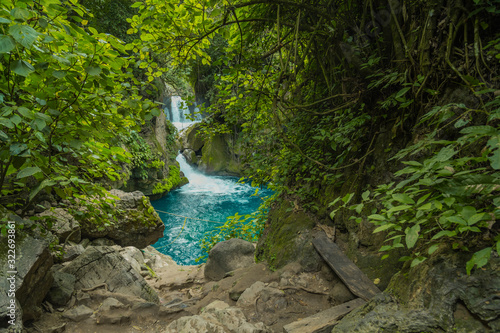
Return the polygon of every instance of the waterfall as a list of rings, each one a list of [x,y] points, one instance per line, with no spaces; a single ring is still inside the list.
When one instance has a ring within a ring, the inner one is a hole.
[[[171,107],[168,115],[170,120],[178,130],[182,130],[192,124],[201,120],[199,114],[192,115],[188,107],[186,102],[179,96],[171,96]],[[188,118],[190,117],[195,117],[194,121]],[[195,111],[198,111],[198,108],[195,108]]]

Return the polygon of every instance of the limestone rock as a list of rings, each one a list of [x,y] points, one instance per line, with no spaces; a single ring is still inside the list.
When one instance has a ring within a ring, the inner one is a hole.
[[[10,266],[7,255],[9,250],[7,237],[0,238],[0,269],[0,323],[6,323],[9,319],[8,315],[9,311],[8,306],[17,299],[19,305],[16,320],[21,322],[19,309],[22,308],[22,321],[32,320],[38,317],[39,313],[38,307],[46,296],[52,284],[53,278],[50,270],[53,264],[53,259],[51,255],[46,241],[29,236],[22,237],[17,233],[15,251],[16,257],[15,266]],[[11,287],[15,292],[15,298],[8,295],[12,292]],[[9,273],[13,271],[18,273]]]
[[[129,246],[131,247],[126,247],[120,250],[120,254],[125,258],[138,273],[141,273],[141,267],[144,263],[144,258],[142,253],[139,249]]]
[[[204,143],[202,139],[198,134],[198,130],[201,124],[197,123],[189,127],[180,134],[180,138],[181,148],[184,149],[191,149],[196,152],[200,150],[203,147]]]
[[[63,262],[71,261],[77,257],[85,251],[85,248],[80,244],[75,244],[77,245],[72,245],[64,247],[64,253],[62,259]]]
[[[239,298],[237,302],[237,306],[243,307],[253,305],[256,299],[260,293],[265,287],[265,285],[262,281],[257,281],[250,287],[243,292]]]
[[[391,281],[389,287],[392,293],[399,298],[395,299],[385,294],[380,294],[375,297],[365,306],[354,311],[342,319],[332,332],[364,332],[397,331],[402,333],[432,331],[439,327],[445,330],[451,330],[455,323],[454,313],[459,303],[463,304],[467,311],[478,318],[493,331],[500,331],[500,300],[494,295],[498,295],[500,291],[500,258],[492,256],[489,263],[482,269],[475,270],[470,276],[465,273],[465,262],[470,258],[462,253],[449,253],[437,253],[431,258],[419,265],[396,274]]]
[[[216,280],[222,279],[225,275],[227,273],[234,270],[252,265],[254,262],[254,253],[255,249],[252,243],[239,239],[231,239],[219,243],[214,246],[210,252],[205,269],[204,274],[207,279]]]
[[[124,294],[138,296],[148,301],[157,303],[159,301],[158,296],[154,290],[149,286],[141,275],[133,269],[130,263],[111,247],[101,246],[103,247],[88,247],[83,254],[71,262],[60,271],[74,275],[76,279],[75,288],[80,289],[91,288],[105,282],[109,291]]]
[[[81,241],[81,235],[80,224],[76,221],[74,217],[65,210],[61,208],[56,208],[51,210],[47,210],[38,215],[42,217],[47,216],[53,218],[53,223],[51,231],[58,237],[60,243],[64,243],[66,241],[71,241],[77,243]]]
[[[75,278],[73,275],[61,272],[62,271],[54,271],[53,274],[54,280],[48,294],[46,299],[54,306],[61,307],[66,305],[70,299],[74,291],[75,282]]]
[[[76,322],[84,320],[88,318],[93,314],[93,310],[88,307],[84,305],[81,305],[66,311],[61,315],[64,317]]]
[[[163,333],[197,333],[201,332],[210,333],[264,333],[270,332],[263,323],[252,324],[247,321],[241,309],[235,307],[231,307],[223,301],[216,301],[206,306],[201,315],[182,317],[172,322]]]
[[[148,198],[144,196],[142,192],[137,191],[129,193],[118,190],[111,190],[110,193],[120,199],[116,201],[117,220],[109,221],[106,225],[105,221],[95,221],[91,219],[81,221],[82,237],[93,239],[100,238],[108,238],[112,240],[117,244],[121,246],[133,246],[139,248],[144,248],[156,242],[159,238],[163,236],[164,224],[152,207]]]

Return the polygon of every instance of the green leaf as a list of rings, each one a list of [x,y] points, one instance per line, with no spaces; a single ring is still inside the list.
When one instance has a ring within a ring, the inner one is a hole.
[[[496,248],[497,254],[499,254],[500,256],[500,240],[496,242]]]
[[[435,244],[431,246],[428,250],[428,254],[430,255],[432,254],[439,248],[440,244]]]
[[[19,75],[26,77],[35,71],[35,69],[31,64],[24,60],[17,60],[12,63],[11,68],[13,72]]]
[[[457,153],[454,148],[455,147],[449,146],[447,146],[443,148],[440,150],[440,152],[433,158],[440,162],[444,162],[447,161]]]
[[[404,210],[406,210],[412,207],[413,206],[407,205],[399,205],[401,206],[396,206],[391,208],[386,212],[390,213]]]
[[[32,111],[25,107],[19,107],[17,110],[21,115],[29,119],[34,119],[34,113]]]
[[[161,114],[161,110],[160,110],[157,108],[153,108],[151,111],[152,115],[157,117]]]
[[[417,210],[430,210],[432,207],[432,203],[427,203],[417,208]]]
[[[12,9],[10,13],[15,19],[25,21],[30,17],[30,15],[29,11],[23,8],[16,7]]]
[[[67,73],[66,71],[55,70],[52,74],[52,76],[53,76],[58,79],[61,79],[65,77]]]
[[[101,73],[101,69],[100,67],[96,67],[90,66],[85,69],[85,70],[88,74],[92,76],[96,76],[100,74]]]
[[[1,17],[0,18],[0,24],[7,24],[12,22],[11,20]]]
[[[28,167],[23,169],[18,173],[16,178],[19,179],[28,177],[42,172],[42,170],[38,167]]]
[[[463,207],[460,213],[466,219],[464,220],[469,220],[472,216],[476,214],[476,210],[474,207],[470,206],[466,206],[464,207]]]
[[[29,196],[29,201],[32,201],[35,196],[43,189],[47,187],[49,187],[55,185],[57,182],[54,181],[49,179],[46,179],[39,183],[37,187],[34,188],[31,192]]]
[[[484,219],[484,217],[488,216],[488,214],[484,213],[479,213],[470,217],[467,221],[468,225],[471,226],[480,221]]]
[[[368,190],[362,193],[362,200],[364,201],[368,200],[370,193],[370,191]]]
[[[447,220],[453,223],[455,223],[463,226],[467,226],[467,222],[465,220],[458,216],[449,216],[451,217],[447,217]]]
[[[14,156],[22,156],[23,152],[25,152],[28,148],[29,147],[25,144],[16,142],[11,145],[9,151],[10,149],[10,154]]]
[[[413,267],[414,267],[420,264],[426,260],[428,259],[425,257],[418,257],[416,258],[412,261],[412,262],[410,266]]]
[[[30,26],[17,24],[10,27],[9,28],[9,34],[19,43],[25,47],[29,49],[38,37],[39,33],[34,29]]]
[[[0,35],[0,53],[7,53],[11,51],[15,48],[15,43],[13,39],[9,36],[4,35]]]
[[[443,200],[445,204],[449,207],[451,207],[455,201],[456,199],[453,197],[446,197],[448,198],[444,198]]]
[[[385,221],[386,219],[387,218],[383,216],[378,214],[373,214],[368,216],[368,219],[372,220]]]
[[[491,255],[492,247],[487,247],[489,248],[486,248],[476,252],[472,257],[466,264],[467,275],[468,274],[469,276],[471,271],[474,266],[478,268],[482,267],[487,264],[489,260]]]
[[[395,226],[395,224],[389,223],[387,224],[385,224],[376,228],[373,232],[373,233],[377,233],[388,229],[394,226]]]
[[[408,228],[405,230],[406,238],[405,237],[406,244],[408,248],[409,249],[413,247],[417,241],[419,237],[420,227],[420,225],[416,224],[418,225],[415,225],[410,228]]]
[[[446,230],[442,230],[432,237],[432,240],[435,240],[440,238],[444,236],[452,237],[456,236],[456,232],[454,231]]]
[[[393,199],[401,203],[408,204],[415,204],[415,201],[407,195],[405,194],[395,193],[397,194],[393,194],[392,197]]]

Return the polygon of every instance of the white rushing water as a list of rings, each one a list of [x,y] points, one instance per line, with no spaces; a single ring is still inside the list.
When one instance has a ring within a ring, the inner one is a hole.
[[[192,124],[200,121],[200,115],[195,115],[196,117],[194,121],[190,119],[191,114],[186,102],[179,96],[171,96],[171,106],[168,118],[179,131],[188,127]],[[195,108],[196,113],[198,110],[198,108]]]

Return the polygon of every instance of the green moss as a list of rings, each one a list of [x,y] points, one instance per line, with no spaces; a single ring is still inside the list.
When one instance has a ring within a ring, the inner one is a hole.
[[[257,248],[257,260],[266,260],[272,267],[279,268],[294,260],[307,261],[311,252],[314,252],[310,243],[309,232],[317,223],[303,211],[293,211],[293,203],[284,201],[279,208],[272,210],[269,214],[269,226],[260,241]]]
[[[153,190],[153,194],[158,194],[170,191],[174,188],[181,186],[187,183],[188,181],[186,177],[180,177],[180,168],[175,165],[169,165],[169,173],[168,177],[163,179],[155,185]]]

